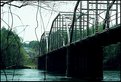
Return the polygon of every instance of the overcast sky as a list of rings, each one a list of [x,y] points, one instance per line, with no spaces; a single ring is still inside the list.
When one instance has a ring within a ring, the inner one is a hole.
[[[11,14],[7,12],[11,12],[14,14],[12,14],[13,18],[13,30],[18,34],[19,34],[20,37],[23,38],[24,43],[26,41],[38,40],[37,39],[35,35],[35,30],[36,26],[37,28],[37,36],[39,39],[44,31],[44,29],[47,31],[49,31],[53,20],[56,16],[59,13],[57,12],[51,11],[52,9],[51,9],[42,3],[39,4],[40,5],[43,7],[47,8],[45,9],[41,8],[40,7],[38,11],[38,6],[37,8],[38,3],[33,3],[35,4],[34,6],[30,5],[29,5],[19,8],[11,6],[11,11],[10,10],[8,5],[3,5],[5,6],[1,8],[1,18],[7,23],[11,26],[12,20]],[[52,2],[43,2],[50,5],[49,6],[53,7],[52,8],[54,7],[54,10],[59,11],[72,11],[73,13],[73,9],[75,5],[75,1],[67,2],[68,3],[64,2],[65,1],[59,3],[59,2],[54,2],[50,1]],[[15,1],[11,3],[17,5],[18,5],[18,6],[22,4],[22,3]],[[7,28],[8,27],[2,20],[1,22],[1,27],[4,26]],[[41,14],[43,19],[44,25],[43,25],[40,14]],[[38,12],[37,19],[36,18],[37,10]],[[37,22],[38,20],[38,27],[37,27]],[[48,20],[49,21],[49,25],[48,22]],[[50,10],[45,10],[48,9]],[[55,3],[55,5],[53,4]],[[62,6],[63,4],[63,8]],[[69,8],[70,7],[72,8]],[[48,24],[48,27],[47,25]]]

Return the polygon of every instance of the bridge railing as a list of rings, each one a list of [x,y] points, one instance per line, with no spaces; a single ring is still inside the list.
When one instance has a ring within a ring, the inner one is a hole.
[[[48,52],[50,52],[51,51],[67,45],[68,45],[70,41],[70,37],[71,37],[72,37],[72,42],[83,39],[89,36],[94,35],[97,33],[102,32],[106,29],[112,28],[115,25],[121,24],[121,13],[120,15],[121,2],[118,0],[113,3],[113,1],[80,1],[80,2],[76,10],[76,15],[74,23],[73,35],[71,36],[70,35],[71,31],[72,31],[72,27],[71,27],[73,19],[73,12],[60,12],[54,20],[53,20],[51,28],[49,34],[46,39],[46,42],[45,39],[41,38],[41,41],[45,41],[41,44],[45,44],[47,46],[44,46],[46,50],[43,51]]]

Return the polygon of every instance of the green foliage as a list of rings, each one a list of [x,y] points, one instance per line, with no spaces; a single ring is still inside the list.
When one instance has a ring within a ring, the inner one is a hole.
[[[37,63],[37,59],[36,58],[39,54],[40,50],[39,52],[40,48],[40,42],[38,41],[32,41],[28,43],[25,43],[24,41],[23,45],[25,52],[27,55],[28,56],[26,60],[25,65],[31,67],[29,66],[33,67],[34,66],[35,67]]]
[[[104,47],[103,52],[104,50],[103,54],[104,60],[103,61],[104,65],[104,69],[119,69],[120,67],[120,52],[121,54],[120,45],[121,43],[116,43],[118,44],[114,44]]]
[[[1,60],[1,64],[0,67],[1,65],[3,69],[4,68],[11,66],[16,65],[20,66],[18,65],[23,65],[26,58],[25,55],[26,55],[21,43],[20,40],[19,36],[14,32],[10,31],[12,30],[8,30],[5,28],[1,28],[0,31],[1,33],[0,34],[1,40],[0,41],[1,45],[0,50],[1,48],[1,53],[0,57],[2,58]]]
[[[23,43],[23,47],[29,47],[29,43],[23,42],[22,45]]]
[[[30,47],[36,51],[34,52],[38,52],[40,47],[40,45],[39,41],[32,41],[29,43],[29,47]]]

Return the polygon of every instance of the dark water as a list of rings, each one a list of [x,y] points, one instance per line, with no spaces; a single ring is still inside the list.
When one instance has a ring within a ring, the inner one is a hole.
[[[75,79],[69,78],[65,77],[67,76],[62,76],[50,74],[45,73],[47,74],[44,73],[46,72],[41,70],[35,69],[20,69],[12,70],[14,69],[10,69],[8,70],[4,70],[5,71],[7,75],[7,80],[9,81],[13,81],[11,80],[16,81],[45,81],[43,80],[50,81],[65,81],[63,80],[70,81]],[[104,74],[103,73],[104,77],[103,75],[103,81],[120,81],[120,71],[105,71],[103,72]],[[1,72],[1,81],[6,81],[5,73],[4,73],[2,69]]]

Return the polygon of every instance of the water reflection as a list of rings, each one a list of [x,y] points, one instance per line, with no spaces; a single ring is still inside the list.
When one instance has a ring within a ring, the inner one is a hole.
[[[16,81],[42,81],[46,79],[46,80],[50,81],[59,80],[63,78],[67,78],[64,76],[55,76],[51,74],[47,74],[46,72],[46,78],[45,75],[45,71],[34,69],[17,69],[16,68],[15,73],[13,80]],[[5,71],[7,75],[7,80],[12,81],[13,73],[14,70],[5,70]],[[6,79],[5,75],[1,69],[1,81],[6,81]]]
[[[120,71],[105,71],[103,72],[104,78],[103,76],[104,81],[121,81],[120,75]]]
[[[36,69],[14,69],[16,70],[12,69],[8,69],[10,70],[3,70],[5,71],[7,75],[7,79],[8,81],[12,81],[13,78],[13,81],[44,81],[46,78],[46,81],[69,81],[76,80],[78,79],[70,78],[68,76],[68,78],[65,76],[56,75],[52,74],[47,74],[45,71]],[[120,71],[104,71],[103,75],[104,75],[103,79],[104,77],[103,81],[120,81]],[[6,78],[4,73],[2,69],[1,71],[1,81],[6,81]],[[13,74],[14,72],[14,76]]]

